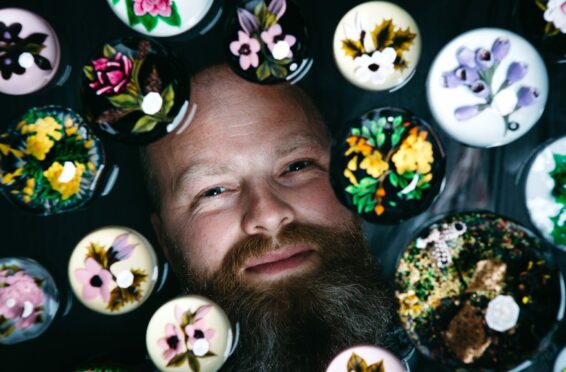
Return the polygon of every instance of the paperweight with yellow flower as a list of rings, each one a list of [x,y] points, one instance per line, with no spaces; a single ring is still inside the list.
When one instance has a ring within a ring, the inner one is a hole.
[[[15,125],[0,135],[0,187],[5,196],[15,204],[32,212],[44,215],[49,215],[68,211],[81,207],[92,198],[104,163],[104,154],[100,141],[88,128],[80,116],[69,109],[57,105],[29,109]]]
[[[360,117],[347,123],[344,135],[333,145],[331,167],[331,181],[338,198],[353,211],[372,223],[397,223],[421,213],[428,208],[440,191],[445,174],[445,156],[443,147],[432,128],[421,119],[406,110],[395,108],[381,108],[371,110]]]

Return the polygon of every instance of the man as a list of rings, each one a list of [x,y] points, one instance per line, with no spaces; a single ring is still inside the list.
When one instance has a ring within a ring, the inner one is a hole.
[[[197,293],[208,297],[223,306],[232,322],[240,322],[241,334],[236,353],[227,361],[226,369],[241,371],[319,371],[324,369],[335,354],[347,347],[361,343],[386,344],[392,321],[392,305],[368,250],[357,219],[335,197],[328,178],[330,140],[319,115],[307,96],[297,87],[287,85],[275,86],[255,85],[240,78],[224,66],[216,66],[197,74],[191,84],[191,101],[198,105],[196,116],[185,131],[178,135],[172,134],[148,146],[142,157],[156,209],[152,222],[170,263],[188,293]]]

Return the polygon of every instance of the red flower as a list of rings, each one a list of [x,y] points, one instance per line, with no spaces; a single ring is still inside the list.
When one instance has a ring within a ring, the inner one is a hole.
[[[89,85],[92,89],[96,90],[96,95],[107,94],[115,94],[124,90],[129,80],[132,68],[132,60],[118,51],[112,60],[104,57],[92,61],[92,65],[96,74],[96,80],[91,82]]]

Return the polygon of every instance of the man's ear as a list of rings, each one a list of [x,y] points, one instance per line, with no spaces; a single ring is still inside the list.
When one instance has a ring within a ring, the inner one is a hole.
[[[151,213],[151,222],[156,236],[159,244],[164,252],[165,258],[169,261],[170,254],[169,247],[165,238],[164,232],[160,216],[156,213]]]

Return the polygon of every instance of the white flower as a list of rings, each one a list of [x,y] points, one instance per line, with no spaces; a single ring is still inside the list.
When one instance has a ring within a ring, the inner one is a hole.
[[[501,116],[505,116],[511,114],[515,109],[517,105],[518,101],[517,96],[514,91],[508,88],[498,93],[492,100],[491,107],[497,111]]]
[[[548,22],[552,22],[556,28],[560,29],[561,33],[566,33],[566,0],[550,0],[547,4],[547,9],[544,14],[544,19]]]
[[[394,62],[396,58],[396,53],[394,49],[389,47],[381,51],[376,51],[371,54],[371,56],[367,55],[363,55],[354,59],[357,66],[355,73],[356,78],[361,82],[365,82],[370,81],[372,84],[377,85],[382,84],[386,79],[386,78],[394,72]]]
[[[510,329],[516,325],[519,317],[520,309],[513,297],[506,295],[499,295],[489,302],[485,317],[487,325],[492,329],[499,332],[504,332]]]

